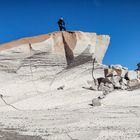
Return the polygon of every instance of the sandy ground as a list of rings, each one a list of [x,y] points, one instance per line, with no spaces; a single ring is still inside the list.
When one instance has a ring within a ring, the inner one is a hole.
[[[5,111],[0,112],[0,125],[1,129],[4,133],[9,132],[15,132],[21,134],[19,135],[24,135],[39,136],[46,140],[105,140],[140,140],[140,106],[139,102],[140,98],[140,90],[138,90],[134,92],[115,92],[108,95],[106,99],[102,100],[102,106],[97,107],[93,107],[90,105],[91,99],[84,100],[79,103],[67,104],[55,107],[51,109],[38,110],[10,111]],[[5,134],[1,133],[1,138],[5,139]],[[21,140],[23,139],[17,136],[17,140]],[[15,138],[10,137],[12,138],[8,140],[15,140]],[[29,139],[34,140],[32,137]],[[112,102],[115,100],[117,102]],[[34,139],[38,140],[39,138]]]

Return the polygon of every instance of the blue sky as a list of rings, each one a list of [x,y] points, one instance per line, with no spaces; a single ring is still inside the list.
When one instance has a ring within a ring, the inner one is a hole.
[[[129,68],[130,69],[135,69],[138,62],[140,62],[140,0],[0,0],[0,43],[4,43],[13,40],[24,37],[31,36],[48,33],[49,32],[57,31],[58,29],[57,25],[57,21],[59,17],[64,17],[66,24],[67,30],[78,30],[90,32],[95,32],[98,34],[107,34],[111,36],[111,42],[105,57],[103,63],[108,64],[120,64]]]

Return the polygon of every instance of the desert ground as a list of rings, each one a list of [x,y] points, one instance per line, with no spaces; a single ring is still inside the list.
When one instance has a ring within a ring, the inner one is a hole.
[[[140,90],[136,90],[135,92],[131,92],[125,91],[121,92],[115,91],[117,92],[112,93],[102,100],[102,106],[98,106],[94,107],[90,105],[91,103],[91,98],[95,94],[92,92],[87,93],[85,90],[81,90],[77,96],[75,100],[74,92],[68,95],[70,93],[61,93],[63,92],[58,93],[65,101],[65,98],[73,98],[74,102],[72,103],[67,103],[63,105],[55,105],[52,109],[47,109],[16,111],[17,110],[9,111],[0,111],[0,125],[1,129],[0,136],[2,140],[43,140],[41,139],[48,140],[121,140],[119,139],[126,140],[140,140],[140,105],[139,101],[140,97]],[[46,95],[42,95],[43,98],[47,98]],[[81,96],[83,96],[84,100],[81,100]],[[30,137],[32,136],[40,136],[38,137]],[[6,136],[10,134],[10,137]],[[16,135],[22,135],[20,137]]]

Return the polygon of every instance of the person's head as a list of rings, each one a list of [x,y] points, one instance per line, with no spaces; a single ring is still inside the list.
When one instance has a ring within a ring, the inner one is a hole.
[[[63,20],[63,17],[61,17],[60,20]]]
[[[140,67],[140,63],[138,63],[137,66]]]

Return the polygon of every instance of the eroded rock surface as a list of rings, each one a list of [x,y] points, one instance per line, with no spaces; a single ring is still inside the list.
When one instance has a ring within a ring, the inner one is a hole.
[[[107,35],[98,35],[95,33],[82,32],[78,31],[75,31],[71,32],[55,32],[44,35],[37,36],[33,37],[24,38],[0,45],[0,69],[5,70],[9,72],[14,72],[22,67],[26,60],[30,57],[34,58],[35,56],[40,54],[44,57],[47,57],[47,65],[66,65],[66,66],[71,64],[75,66],[75,65],[79,65],[87,62],[93,60],[91,59],[96,58],[97,61],[101,63],[108,47],[110,41],[110,37]]]

